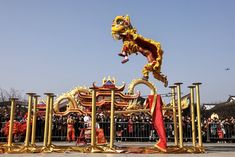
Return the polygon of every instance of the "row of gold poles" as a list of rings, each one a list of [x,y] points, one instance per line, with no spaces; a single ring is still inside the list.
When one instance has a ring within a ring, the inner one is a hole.
[[[95,147],[96,145],[96,91],[94,87],[92,90],[92,119],[91,134],[91,146]]]
[[[200,102],[200,96],[199,85],[201,85],[201,83],[193,83],[193,86],[188,86],[189,89],[190,87],[190,92],[191,104],[190,106],[191,110],[191,114],[192,130],[192,142],[193,146],[196,146],[196,135],[195,124],[195,120],[194,103],[194,88],[196,88],[196,101],[197,117],[197,123],[198,139],[198,146],[201,147],[203,146],[202,143],[201,125],[201,114],[200,109],[201,111]]]
[[[27,121],[27,126],[26,131],[25,142],[24,146],[27,148],[29,147],[30,135],[31,133],[31,143],[34,147],[35,146],[35,142],[36,126],[36,120],[37,116],[36,109],[36,105],[38,104],[37,99],[39,96],[34,93],[27,93],[28,97],[29,96],[28,100],[28,104]],[[8,146],[12,146],[13,126],[14,124],[15,108],[17,98],[11,98],[11,107],[10,120],[9,135],[8,142]],[[33,111],[33,117],[32,128],[32,132],[30,127],[31,125],[31,120],[32,106],[34,103]],[[34,102],[33,101],[34,98]]]
[[[27,123],[26,127],[27,125],[26,131],[25,142],[25,146],[26,148],[29,147],[29,143],[30,137],[31,127],[30,129],[31,125],[31,116],[32,110],[33,100],[33,96],[37,95],[34,93],[27,93],[28,97],[28,106],[27,119]]]
[[[36,147],[35,143],[36,129],[37,110],[38,98],[40,96],[35,94],[37,93],[27,93],[28,97],[28,104],[27,121],[27,126],[26,131],[25,142],[24,149],[27,150],[29,149],[30,133],[31,135],[31,146]],[[33,116],[31,116],[32,114],[32,105],[33,107]],[[33,117],[32,121],[31,121],[31,117]],[[31,124],[32,122],[32,127],[31,129]]]
[[[37,110],[38,99],[39,95],[37,95],[34,93],[27,93],[28,97],[29,95],[28,102],[28,107],[27,124],[25,141],[25,145],[24,145],[26,149],[29,147],[29,143],[30,135],[31,133],[31,144],[34,148],[36,146],[35,143],[36,128]],[[54,94],[52,93],[45,93],[45,94],[47,97],[46,107],[45,124],[44,136],[43,147],[46,148],[50,146],[51,146],[52,127],[52,123],[53,105],[53,100]],[[33,109],[33,113],[32,128],[32,132],[30,127],[31,125],[31,120],[32,106],[34,104]],[[34,103],[33,101],[34,98]]]
[[[54,97],[56,96],[52,93],[51,92],[50,99],[50,103],[49,107],[50,105],[49,109],[50,107],[49,114],[49,118],[48,122],[49,120],[49,125],[48,130],[49,128],[48,135],[48,139],[47,146],[50,146],[48,147],[52,146],[52,125],[53,111]]]
[[[10,120],[9,128],[8,141],[8,145],[7,143],[8,147],[11,147],[12,146],[13,132],[13,123],[14,125],[15,112],[14,114],[16,104],[16,100],[19,100],[16,98],[12,98],[10,99],[11,101],[11,105]]]
[[[28,149],[29,147],[30,135],[31,133],[31,144],[34,148],[35,146],[35,141],[36,129],[37,109],[38,99],[39,95],[37,95],[34,93],[27,93],[28,97],[28,105],[27,120],[27,124],[25,140],[24,148]],[[46,148],[50,146],[51,146],[52,126],[53,106],[53,102],[54,94],[52,93],[45,93],[45,94],[47,97],[46,107],[45,124],[44,136],[43,147]],[[17,98],[11,98],[11,107],[10,120],[9,133],[8,144],[7,144],[9,147],[12,146],[13,132],[14,119],[15,113],[14,114],[16,103]],[[33,114],[32,127],[32,131],[31,128],[31,123],[32,105],[34,105],[33,108]]]
[[[195,86],[188,86],[188,87],[190,90],[190,104],[191,118],[192,132],[192,144],[195,148],[196,144],[196,139],[195,124],[195,119],[194,104],[194,90]]]
[[[183,134],[182,119],[182,115],[181,100],[181,84],[183,83],[179,82],[174,84],[177,86],[177,93],[178,99],[177,97],[178,101],[177,103],[178,107],[178,121],[179,125],[178,123],[179,127],[179,147],[182,148],[183,146]]]
[[[197,113],[197,118],[198,132],[198,146],[200,147],[204,146],[202,145],[202,141],[201,126],[201,114],[200,107],[201,109],[200,104],[200,96],[199,85],[201,85],[201,83],[197,82],[198,83],[193,83],[194,86],[195,84],[196,90],[196,99]]]
[[[172,98],[172,102],[173,112],[173,116],[174,130],[174,140],[176,147],[178,144],[178,134],[177,123],[177,119],[176,114],[178,113],[176,113],[175,98],[175,90],[176,86],[169,86],[170,89],[171,87]]]
[[[36,145],[35,144],[36,130],[37,115],[37,111],[38,97],[41,97],[38,95],[34,95],[34,100],[33,113],[32,128],[31,143],[31,145],[35,147]]]
[[[92,90],[92,118],[91,135],[91,146],[94,147],[96,146],[96,90],[95,88],[91,88]],[[112,149],[114,145],[114,137],[115,133],[114,135],[115,130],[114,125],[114,113],[115,97],[115,89],[111,89],[111,104],[110,121],[110,143],[109,147]]]
[[[181,85],[182,83],[178,82],[180,83],[175,83],[176,86],[170,86],[172,94],[172,99],[173,113],[174,129],[174,133],[175,145],[178,145],[181,149],[183,146],[183,138],[182,119],[181,98]],[[198,142],[198,146],[200,147],[204,146],[202,144],[201,125],[201,121],[200,104],[200,96],[199,85],[202,83],[193,83],[193,86],[188,86],[189,89],[190,87],[190,107],[191,113],[192,131],[192,144],[195,148],[196,144],[196,139],[195,122],[194,103],[194,89],[196,86],[196,100],[197,114],[197,118]],[[177,100],[178,110],[178,123],[177,122],[176,114],[177,114],[176,110],[175,101],[175,88],[177,88],[177,96],[178,102]],[[178,134],[177,123],[179,128],[179,136]],[[179,137],[179,141],[178,139]]]
[[[114,135],[115,137],[114,131],[115,133],[114,120],[114,114],[115,100],[115,90],[113,89],[111,89],[111,106],[110,121],[110,148],[112,149],[114,145],[114,137],[115,139]]]
[[[51,144],[52,130],[52,122],[53,110],[53,106],[54,94],[52,93],[44,93],[46,96],[46,106],[45,121],[44,134],[43,149],[45,149],[51,147],[52,143]]]

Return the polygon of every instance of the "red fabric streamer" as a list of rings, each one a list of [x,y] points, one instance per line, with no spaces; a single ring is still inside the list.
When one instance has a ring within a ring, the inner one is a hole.
[[[149,95],[147,99],[147,100],[146,104],[149,109],[150,107],[150,109],[152,116],[152,121],[154,125],[154,129],[155,129],[159,137],[159,140],[154,146],[161,150],[161,151],[166,152],[167,148],[166,132],[165,130],[163,118],[162,109],[162,104],[163,106],[162,100],[160,95]]]

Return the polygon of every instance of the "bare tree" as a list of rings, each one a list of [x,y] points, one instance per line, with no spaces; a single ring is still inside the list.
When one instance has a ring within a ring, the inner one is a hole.
[[[9,99],[14,97],[15,98],[19,98],[17,99],[22,100],[22,95],[20,91],[13,88],[9,88],[11,89],[8,91],[4,89],[0,88],[0,102],[9,101]]]
[[[1,88],[0,89],[0,102],[2,102],[7,101],[6,90],[5,90]]]

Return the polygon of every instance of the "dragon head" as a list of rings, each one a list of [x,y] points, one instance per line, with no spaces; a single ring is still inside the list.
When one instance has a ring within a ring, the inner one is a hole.
[[[114,20],[113,21],[111,31],[112,31],[112,35],[114,39],[119,40],[123,38],[123,36],[125,36],[126,35],[128,31],[133,30],[133,28],[130,21],[130,17],[127,15],[125,16],[116,16]]]

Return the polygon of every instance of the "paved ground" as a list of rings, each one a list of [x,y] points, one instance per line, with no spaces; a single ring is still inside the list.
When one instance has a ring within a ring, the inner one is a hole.
[[[202,154],[113,154],[93,153],[85,154],[87,153],[72,153],[68,152],[64,153],[47,153],[27,154],[0,154],[0,156],[15,157],[15,156],[20,157],[35,157],[35,155],[38,156],[42,157],[46,156],[51,157],[77,157],[88,157],[86,156],[93,157],[147,157],[157,157],[155,156],[162,157],[180,157],[185,156],[202,157],[206,156],[213,157],[234,157],[235,155],[235,143],[231,144],[219,143],[212,143],[208,144],[204,144],[205,150],[206,148],[206,153]],[[117,143],[114,145],[121,146],[129,146],[127,147],[136,146],[151,146],[154,144],[152,143]],[[60,144],[66,145],[70,145],[73,143],[56,143],[57,145]]]

